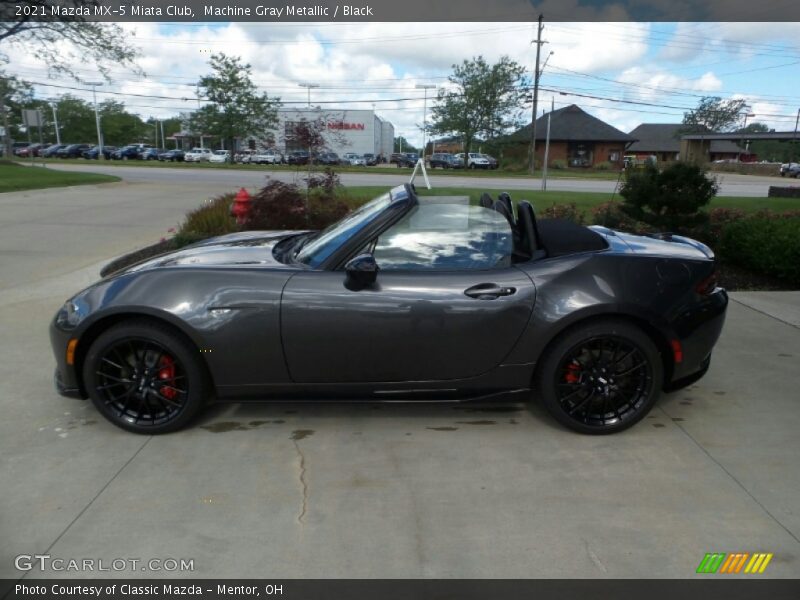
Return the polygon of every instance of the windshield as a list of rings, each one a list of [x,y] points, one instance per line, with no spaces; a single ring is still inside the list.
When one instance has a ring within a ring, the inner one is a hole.
[[[318,267],[351,237],[366,226],[391,204],[391,195],[387,193],[362,206],[345,217],[324,230],[305,245],[296,257],[297,261],[313,267]]]

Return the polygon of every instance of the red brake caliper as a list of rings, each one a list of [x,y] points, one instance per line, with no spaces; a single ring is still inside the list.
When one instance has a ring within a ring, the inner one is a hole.
[[[565,379],[566,383],[578,383],[580,379],[580,366],[574,362],[571,362],[566,368]]]
[[[178,392],[175,388],[171,386],[171,381],[175,376],[175,367],[174,360],[168,356],[163,356],[161,360],[160,359],[158,378],[163,381],[170,381],[170,383],[164,383],[160,389],[160,393],[166,398],[172,400],[177,396]]]

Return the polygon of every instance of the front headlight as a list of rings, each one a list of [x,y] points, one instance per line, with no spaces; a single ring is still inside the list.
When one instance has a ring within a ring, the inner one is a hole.
[[[85,315],[85,310],[83,310],[80,304],[73,300],[69,300],[61,307],[56,316],[56,325],[65,330],[74,329],[78,325]]]

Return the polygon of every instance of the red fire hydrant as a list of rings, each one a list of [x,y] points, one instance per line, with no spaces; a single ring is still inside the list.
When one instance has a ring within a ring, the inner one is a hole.
[[[237,224],[242,225],[247,221],[251,207],[251,197],[245,188],[241,188],[238,193],[237,193],[231,206],[231,216],[235,217],[237,221]]]

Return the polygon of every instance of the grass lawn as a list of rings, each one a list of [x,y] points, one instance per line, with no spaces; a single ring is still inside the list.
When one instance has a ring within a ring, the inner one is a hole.
[[[120,181],[119,177],[98,174],[56,171],[40,167],[32,167],[22,166],[6,161],[0,161],[0,193],[7,192],[78,185],[106,183]]]
[[[100,163],[108,166],[164,168],[250,170],[255,170],[267,172],[274,171],[305,171],[304,167],[285,165],[258,165],[214,163],[205,162],[197,163],[151,161],[134,160],[108,160]],[[428,169],[429,175],[434,175],[469,177],[525,178],[530,176],[525,172],[519,171],[489,170],[478,169],[465,171],[462,169],[451,170],[439,169]],[[561,170],[551,168],[548,172],[548,178],[571,178],[616,180],[619,175],[619,171],[596,171],[580,169],[573,169]],[[341,166],[336,167],[337,173],[394,174],[401,173],[411,173],[412,168],[399,168],[393,165],[389,166],[359,167]],[[37,159],[37,162],[60,164],[89,164],[95,162],[82,159]],[[537,177],[541,176],[541,171],[537,170]],[[319,170],[321,166],[314,169]]]
[[[611,193],[558,191],[524,190],[509,190],[485,188],[472,188],[438,187],[428,190],[422,185],[417,185],[419,196],[442,195],[469,196],[473,205],[477,203],[482,192],[488,192],[495,198],[500,191],[508,191],[514,201],[525,199],[531,202],[536,210],[541,210],[551,205],[573,203],[586,214],[598,204],[611,200]],[[749,212],[765,209],[777,211],[800,209],[800,202],[791,198],[766,198],[716,197],[711,204],[711,208],[719,207],[740,209]],[[362,187],[347,187],[345,194],[348,202],[354,205],[358,205],[387,191],[387,186],[374,186]],[[613,197],[617,201],[622,201],[618,194]]]

